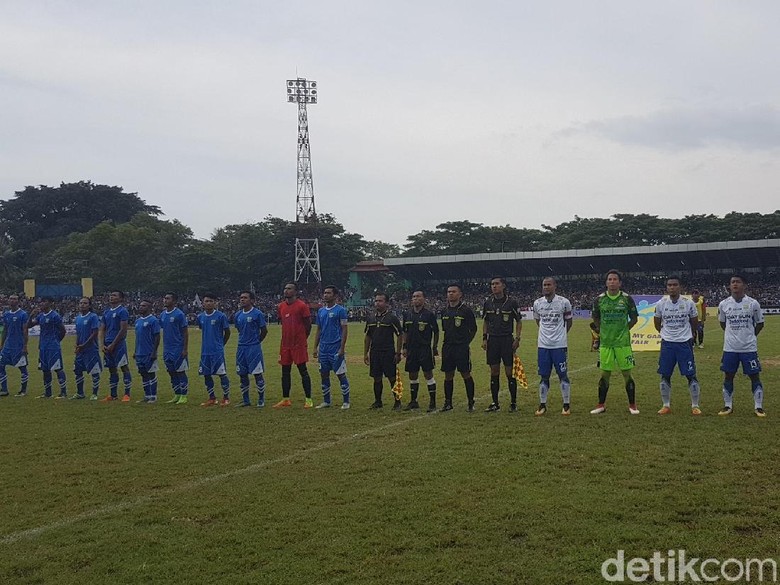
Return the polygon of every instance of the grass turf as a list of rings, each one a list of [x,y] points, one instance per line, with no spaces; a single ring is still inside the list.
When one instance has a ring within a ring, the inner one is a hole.
[[[553,383],[547,416],[536,418],[535,325],[526,323],[521,352],[532,388],[520,391],[520,413],[468,414],[462,382],[456,377],[455,412],[431,414],[368,411],[373,397],[366,367],[362,363],[362,329],[352,324],[348,349],[353,409],[303,410],[299,375],[293,371],[293,408],[275,412],[269,406],[279,398],[280,371],[275,359],[279,330],[272,325],[265,347],[268,387],[266,409],[199,408],[206,391],[192,366],[189,404],[181,406],[34,400],[41,386],[40,372],[31,371],[29,397],[0,399],[2,494],[0,501],[0,583],[601,583],[600,564],[623,548],[627,557],[651,557],[655,550],[686,549],[691,557],[776,557],[780,533],[778,449],[780,339],[777,318],[770,318],[759,340],[768,419],[754,417],[748,379],[738,376],[734,414],[725,418],[715,414],[722,404],[718,369],[722,334],[709,323],[705,349],[696,351],[704,417],[691,417],[684,378],[674,376],[673,415],[661,418],[655,353],[637,353],[636,381],[640,416],[629,416],[620,378],[614,376],[606,415],[588,415],[595,403],[597,374],[586,321],[576,321],[570,339],[570,368],[573,385],[572,417],[560,417],[560,385]],[[487,371],[477,337],[473,349],[479,410],[489,403]],[[166,374],[160,376],[160,399],[172,396]],[[67,338],[64,351],[66,364],[72,364],[72,338]],[[10,390],[18,390],[18,371],[9,369]],[[315,403],[319,397],[318,375],[311,366]],[[192,335],[191,356],[197,356],[199,334]],[[140,397],[140,377],[134,374],[134,400]],[[234,359],[235,339],[228,346],[228,362]],[[231,375],[234,399],[239,391],[236,376]],[[506,383],[502,378],[502,399],[507,406]],[[443,377],[437,372],[440,404]],[[337,383],[333,402],[341,404]]]

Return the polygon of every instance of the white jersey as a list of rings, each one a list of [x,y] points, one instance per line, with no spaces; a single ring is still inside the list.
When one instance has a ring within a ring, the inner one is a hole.
[[[757,341],[755,333],[755,325],[764,321],[759,302],[748,296],[744,296],[739,302],[731,296],[719,303],[718,310],[718,315],[720,323],[725,323],[724,342],[723,352],[757,352]]]
[[[561,296],[555,295],[550,302],[545,296],[536,300],[533,305],[534,318],[539,321],[538,342],[538,348],[552,349],[567,348],[567,336],[566,321],[572,319],[572,306],[569,300]]]
[[[661,319],[661,329],[660,333],[662,341],[673,342],[687,342],[692,339],[693,335],[691,329],[690,320],[698,315],[695,303],[689,299],[683,297],[679,297],[677,302],[673,302],[667,295],[656,304],[655,311],[655,317]]]

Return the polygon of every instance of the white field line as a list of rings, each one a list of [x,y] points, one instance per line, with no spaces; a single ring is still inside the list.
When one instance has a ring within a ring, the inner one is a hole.
[[[137,498],[109,505],[96,507],[79,514],[61,519],[48,524],[0,536],[0,544],[6,545],[25,540],[31,540],[47,532],[72,525],[79,522],[135,508],[161,498],[198,488],[235,477],[256,473],[271,466],[295,460],[359,439],[419,420],[422,420],[436,412],[409,417],[357,433],[348,435],[301,450],[279,458],[269,459],[241,468],[214,475],[203,477],[171,487],[157,490]],[[569,372],[574,373],[592,368],[596,366],[587,366]]]

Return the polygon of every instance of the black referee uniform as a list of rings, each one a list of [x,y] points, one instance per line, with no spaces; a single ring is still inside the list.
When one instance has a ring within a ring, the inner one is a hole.
[[[422,306],[421,311],[411,310],[404,313],[403,327],[404,333],[404,348],[407,352],[405,371],[410,373],[425,372],[432,372],[434,365],[434,340],[438,340],[439,327],[436,316],[433,312]],[[419,389],[419,380],[410,380],[410,388],[411,400],[408,409],[412,410],[418,407],[417,401]],[[436,388],[435,383],[432,378],[427,381],[430,402],[428,411],[433,411],[436,406]]]
[[[493,366],[503,364],[507,368],[512,368],[514,355],[513,347],[515,327],[522,317],[517,301],[510,297],[505,295],[499,298],[492,295],[484,302],[483,309],[484,321],[485,325],[487,364]],[[500,375],[491,375],[490,383],[492,402],[488,410],[493,411],[499,410]],[[516,410],[517,384],[511,374],[507,374],[511,401],[510,411]]]
[[[369,355],[370,376],[374,379],[374,386],[375,402],[373,407],[382,407],[382,377],[388,377],[392,388],[396,380],[396,337],[402,335],[402,325],[399,319],[392,313],[387,311],[381,314],[376,313],[369,316],[366,321],[365,330]]]
[[[477,332],[476,314],[468,307],[461,302],[455,307],[448,305],[441,311],[442,329],[444,336],[442,351],[442,363],[441,370],[447,374],[452,374],[457,370],[463,375],[470,410],[473,410],[474,400],[474,382],[471,376],[470,344]],[[445,392],[445,410],[451,410],[454,384],[454,380],[445,378],[444,386]]]

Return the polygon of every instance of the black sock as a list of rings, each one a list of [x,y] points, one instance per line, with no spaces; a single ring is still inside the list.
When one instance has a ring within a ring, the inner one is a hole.
[[[290,397],[291,385],[291,366],[282,366],[282,381],[281,379],[283,398],[287,399]]]
[[[491,375],[490,382],[490,390],[491,394],[492,402],[497,405],[499,404],[499,396],[500,384],[498,375]]]
[[[473,377],[471,377],[464,380],[464,381],[468,403],[471,404],[474,402],[475,392],[475,385]]]
[[[419,389],[419,382],[410,382],[410,389],[411,401],[413,402],[417,402]]]
[[[625,386],[629,404],[635,404],[635,383],[633,378],[629,378],[626,382]]]
[[[433,406],[436,404],[436,384],[433,384],[428,386],[430,405]]]
[[[301,376],[302,384],[305,396],[308,399],[310,399],[312,395],[312,387],[310,375],[309,375],[306,364],[298,365],[298,369]]]
[[[454,386],[454,380],[445,380],[444,385],[445,403],[452,403]]]
[[[517,401],[517,380],[513,377],[508,377],[508,386],[510,394],[511,400],[511,404],[515,405]]]
[[[382,402],[382,398],[383,386],[382,378],[374,378],[374,382],[373,386],[375,398],[375,402],[380,403]]]
[[[599,404],[604,404],[606,400],[609,387],[609,383],[603,378],[599,378],[598,388]]]

